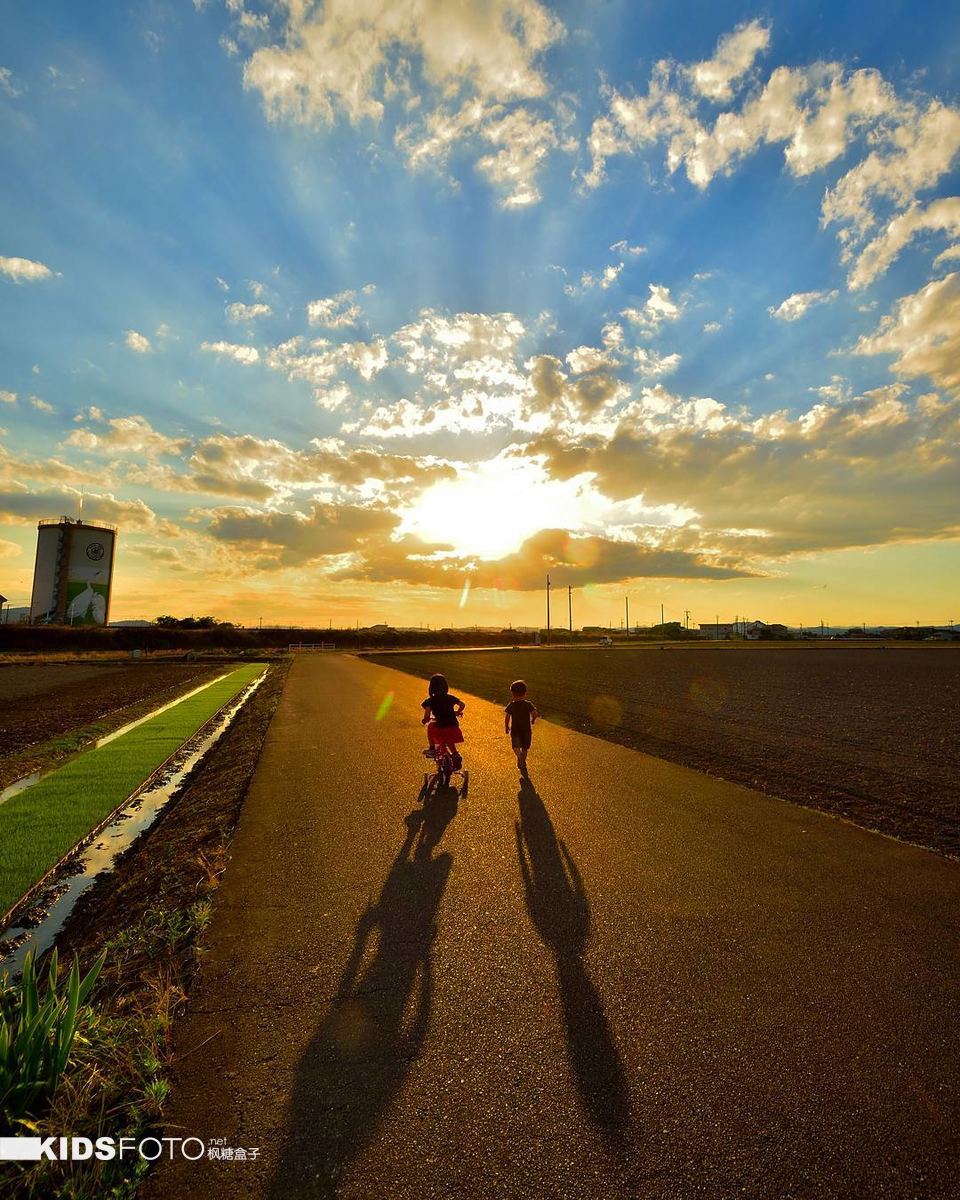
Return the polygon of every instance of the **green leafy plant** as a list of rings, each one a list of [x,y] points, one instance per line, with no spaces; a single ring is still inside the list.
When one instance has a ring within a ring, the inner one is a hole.
[[[64,989],[58,986],[58,953],[55,948],[50,957],[43,996],[32,952],[27,954],[19,984],[9,985],[5,975],[0,988],[0,1129],[12,1130],[29,1123],[28,1119],[49,1101],[67,1064],[85,1004],[103,966],[105,956],[101,955],[82,979],[76,955]]]

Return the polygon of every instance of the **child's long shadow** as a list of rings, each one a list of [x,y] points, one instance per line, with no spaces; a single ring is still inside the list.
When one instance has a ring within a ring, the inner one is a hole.
[[[524,779],[519,795],[520,820],[516,824],[517,850],[528,912],[544,943],[554,954],[566,1028],[569,1059],[585,1109],[614,1149],[624,1150],[630,1118],[630,1101],[626,1076],[599,996],[589,976],[583,959],[590,932],[590,906],[579,871],[564,842],[558,839],[545,806],[530,781]]]
[[[279,1156],[269,1193],[276,1200],[300,1195],[334,1196],[346,1165],[368,1143],[400,1087],[428,1032],[432,991],[431,949],[436,933],[436,918],[452,864],[450,853],[432,854],[456,808],[451,813],[440,814],[427,821],[418,809],[407,817],[407,834],[377,899],[361,916],[355,932],[354,945],[342,975],[335,1000],[298,1065],[293,1093],[291,1121],[287,1141]],[[412,1012],[403,1019],[413,997]]]

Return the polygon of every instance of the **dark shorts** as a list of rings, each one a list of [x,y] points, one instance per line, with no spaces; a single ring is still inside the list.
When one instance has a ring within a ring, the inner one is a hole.
[[[511,732],[511,739],[513,750],[521,749],[530,750],[532,739],[532,730],[525,730],[527,731]]]

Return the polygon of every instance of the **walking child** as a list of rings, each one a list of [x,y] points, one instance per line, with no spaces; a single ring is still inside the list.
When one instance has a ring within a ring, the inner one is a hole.
[[[526,761],[532,740],[532,726],[539,714],[535,706],[526,698],[527,686],[524,680],[517,680],[511,686],[511,701],[505,708],[505,731],[511,738],[512,747],[515,752],[520,773],[524,778],[528,777]]]

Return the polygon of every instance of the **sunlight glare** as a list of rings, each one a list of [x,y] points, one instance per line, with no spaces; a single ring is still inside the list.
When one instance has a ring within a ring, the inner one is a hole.
[[[449,545],[458,553],[492,560],[516,552],[527,537],[547,528],[578,528],[584,519],[580,480],[550,480],[538,462],[499,457],[489,461],[465,466],[456,480],[444,481],[426,490],[403,516],[400,534],[415,534],[428,542]]]

